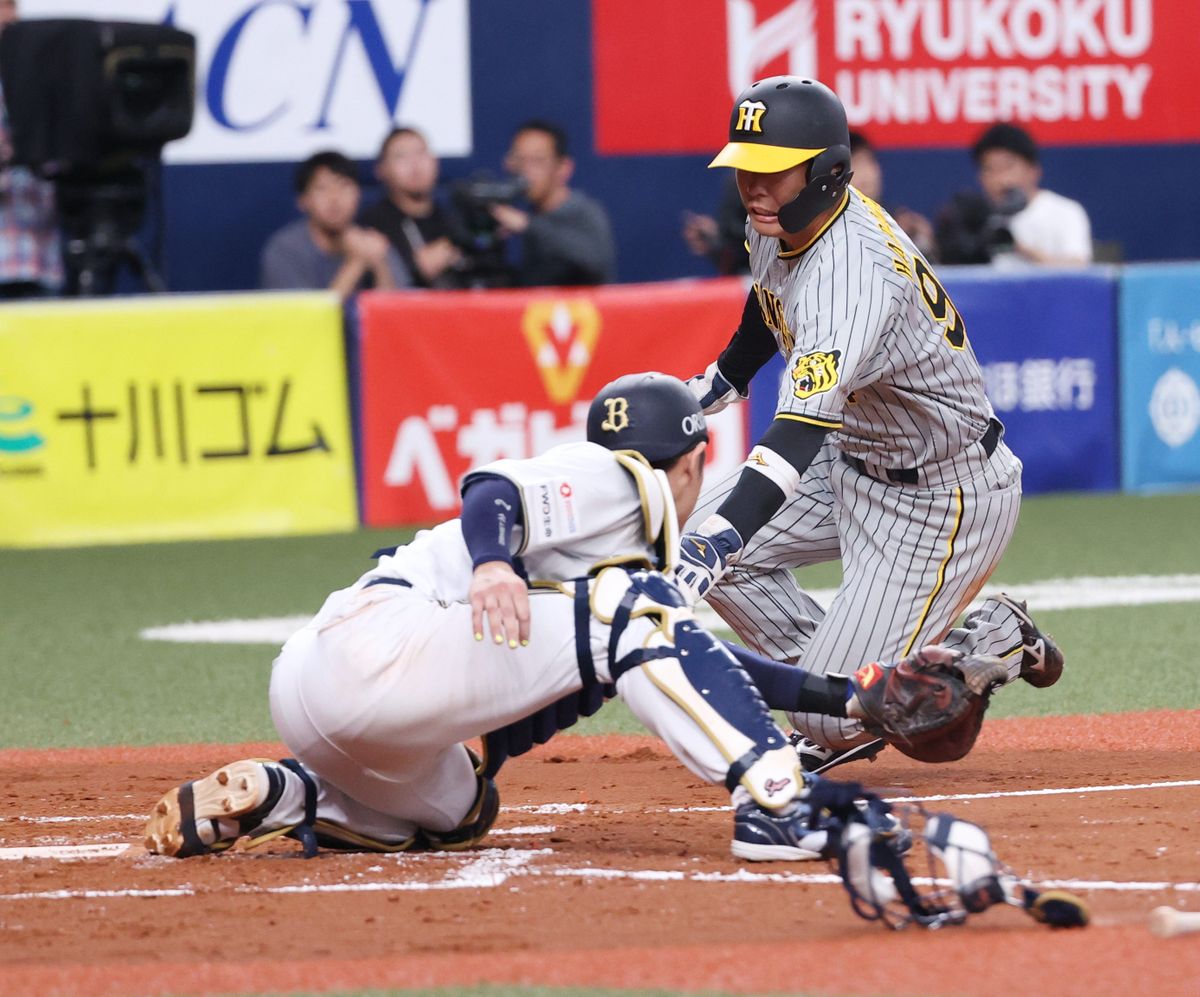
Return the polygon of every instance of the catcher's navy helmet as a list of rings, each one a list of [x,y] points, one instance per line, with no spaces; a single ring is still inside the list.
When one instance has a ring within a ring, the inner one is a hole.
[[[778,76],[757,81],[737,95],[730,120],[729,142],[710,163],[710,167],[729,167],[757,173],[777,173],[808,162],[808,183],[795,200],[779,209],[779,223],[788,232],[799,232],[819,214],[839,201],[851,177],[850,139],[845,109],[835,93],[819,81],[792,76]],[[833,175],[839,165],[842,172]]]
[[[587,418],[587,440],[611,450],[633,450],[654,464],[670,460],[688,451],[698,443],[709,439],[706,422],[697,399],[681,380],[656,371],[624,375],[602,388],[590,405]]]

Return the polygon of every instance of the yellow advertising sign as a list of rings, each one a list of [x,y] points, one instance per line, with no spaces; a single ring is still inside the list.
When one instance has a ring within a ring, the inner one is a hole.
[[[11,305],[0,309],[0,546],[38,546],[324,532],[354,528],[357,521],[354,465],[349,426],[341,308],[332,294],[178,296]]]

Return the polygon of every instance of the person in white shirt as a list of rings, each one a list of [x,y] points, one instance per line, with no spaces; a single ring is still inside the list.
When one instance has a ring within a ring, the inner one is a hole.
[[[998,123],[988,128],[975,143],[972,150],[982,190],[993,210],[1008,216],[1007,228],[1012,237],[1011,247],[997,247],[991,261],[1001,267],[1031,263],[1046,266],[1073,266],[1091,263],[1093,256],[1090,222],[1084,207],[1075,201],[1041,187],[1042,171],[1038,146],[1026,129],[1008,123]]]

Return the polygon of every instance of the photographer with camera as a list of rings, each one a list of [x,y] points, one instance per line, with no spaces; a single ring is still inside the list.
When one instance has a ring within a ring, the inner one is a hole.
[[[1054,266],[1075,266],[1090,263],[1093,257],[1090,223],[1085,209],[1078,202],[1040,187],[1042,171],[1038,146],[1027,130],[1009,123],[998,123],[988,128],[971,148],[983,196],[969,192],[957,194],[939,214],[937,225],[937,239],[943,263],[989,263],[1008,268],[1031,265]]]
[[[13,152],[3,88],[0,84],[0,299],[43,296],[58,291],[63,281],[61,250],[53,184],[39,177],[27,167],[12,164]],[[0,0],[0,32],[18,20],[17,0]]]
[[[615,250],[610,221],[601,204],[569,186],[575,163],[568,153],[565,131],[549,121],[531,120],[517,127],[504,163],[509,173],[524,182],[524,195],[532,210],[526,211],[510,202],[497,201],[488,208],[502,236],[520,236],[523,250],[516,272],[516,282],[522,286],[598,285],[614,280]]]
[[[362,224],[383,233],[399,254],[410,272],[415,286],[426,288],[450,288],[464,286],[459,270],[465,266],[464,254],[456,243],[462,240],[455,217],[433,197],[439,176],[439,164],[422,133],[411,127],[395,127],[384,138],[375,166],[375,175],[385,189],[385,197],[366,210],[361,217]]]

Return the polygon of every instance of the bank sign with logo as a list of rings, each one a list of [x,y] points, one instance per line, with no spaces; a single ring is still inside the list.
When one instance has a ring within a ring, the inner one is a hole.
[[[197,43],[196,111],[191,134],[164,147],[164,160],[179,163],[296,161],[322,148],[338,148],[354,158],[374,158],[382,137],[397,122],[422,129],[439,156],[468,156],[472,150],[468,0],[21,0],[21,13],[25,19],[66,17],[170,24],[195,35]]]
[[[875,143],[890,147],[967,147],[987,123],[999,120],[1023,122],[1046,144],[1129,144],[1200,139],[1200,118],[1180,96],[1195,91],[1197,78],[1195,46],[1200,33],[1200,5],[1193,0],[708,0],[656,0],[651,20],[642,0],[605,0],[593,3],[598,151],[612,154],[711,152],[724,142],[723,122],[733,96],[757,79],[779,73],[814,77],[830,85],[844,101],[851,126],[867,128]]]
[[[1123,270],[1120,287],[1122,440],[1122,485],[1126,488],[1167,487],[1200,482],[1200,263],[1128,267]]]

